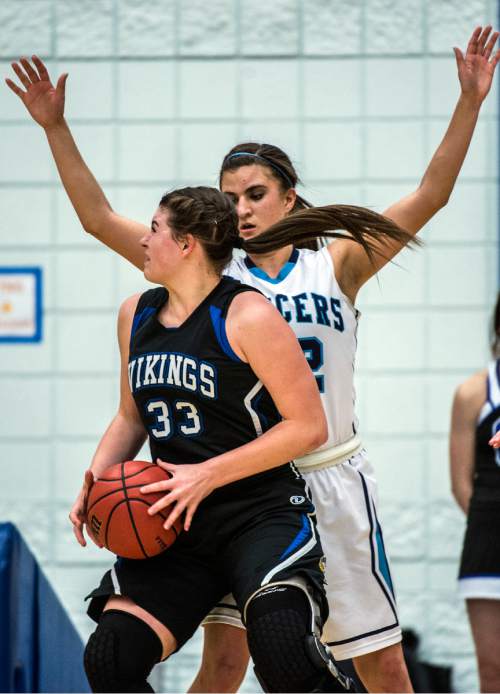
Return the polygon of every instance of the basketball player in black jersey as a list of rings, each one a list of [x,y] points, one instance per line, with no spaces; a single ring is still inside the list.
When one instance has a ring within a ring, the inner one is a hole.
[[[458,387],[454,398],[450,439],[450,453],[452,488],[457,503],[467,516],[467,525],[459,573],[459,592],[466,600],[469,619],[474,639],[480,680],[481,692],[500,692],[500,449],[500,357],[500,293],[494,311],[492,352],[493,359],[488,368],[476,373]]]
[[[101,440],[90,469],[95,477],[109,466],[135,456],[148,435],[153,456],[173,475],[167,482],[147,486],[147,490],[165,490],[165,496],[150,509],[154,513],[175,501],[166,525],[185,512],[184,531],[171,549],[154,558],[139,561],[119,558],[90,597],[89,615],[99,622],[85,649],[85,667],[93,692],[131,692],[152,691],[146,680],[154,664],[182,647],[211,608],[226,594],[232,591],[246,621],[249,643],[258,676],[267,692],[338,691],[351,684],[338,671],[318,639],[328,610],[323,587],[322,550],[316,533],[314,511],[302,479],[288,461],[320,445],[326,436],[326,425],[316,383],[291,329],[260,292],[220,275],[239,239],[236,213],[228,198],[213,188],[189,188],[164,195],[143,242],[146,254],[145,277],[161,287],[124,301],[117,326],[122,359],[120,409]],[[86,544],[82,533],[89,474],[70,515],[79,543]]]

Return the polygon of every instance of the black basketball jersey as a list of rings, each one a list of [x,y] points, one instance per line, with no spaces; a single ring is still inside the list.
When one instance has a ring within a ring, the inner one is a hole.
[[[500,449],[494,449],[487,444],[491,437],[500,430],[500,359],[489,364],[487,380],[487,399],[479,415],[476,432],[475,451],[475,486],[482,488],[495,488],[500,491]]]
[[[158,320],[158,313],[168,300],[168,291],[162,287],[147,291],[140,298],[136,309],[131,332],[129,364],[129,380],[131,391],[143,422],[148,432],[153,462],[158,457],[173,464],[198,463],[249,442],[282,419],[268,392],[247,363],[242,362],[231,348],[226,335],[225,320],[232,299],[239,293],[256,290],[230,278],[223,278],[186,320],[183,324],[175,328],[164,327]]]

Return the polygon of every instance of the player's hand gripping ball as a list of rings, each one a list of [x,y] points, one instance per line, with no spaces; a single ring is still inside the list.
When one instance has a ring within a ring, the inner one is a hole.
[[[110,467],[93,483],[88,496],[86,514],[87,530],[94,540],[119,556],[134,559],[142,559],[152,557],[166,550],[176,539],[182,528],[182,520],[178,519],[168,531],[162,527],[171,510],[169,506],[152,516],[148,514],[148,509],[160,499],[164,497],[164,493],[141,494],[140,487],[168,479],[170,474],[157,465],[143,461],[127,461]]]

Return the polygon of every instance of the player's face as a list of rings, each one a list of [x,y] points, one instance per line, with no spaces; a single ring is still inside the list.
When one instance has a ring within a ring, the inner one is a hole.
[[[284,218],[293,208],[296,196],[295,191],[291,189],[283,193],[278,180],[270,173],[267,167],[256,164],[240,166],[237,170],[227,171],[223,174],[221,188],[234,202],[238,215],[240,236],[245,240],[259,235],[273,224]]]
[[[141,241],[145,251],[144,275],[149,281],[161,284],[172,275],[178,266],[182,256],[182,243],[173,236],[172,231],[168,223],[168,219],[169,211],[162,208],[158,208],[153,217],[150,230],[144,236]]]

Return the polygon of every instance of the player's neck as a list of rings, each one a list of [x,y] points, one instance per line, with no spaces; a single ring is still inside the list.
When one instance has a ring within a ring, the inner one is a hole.
[[[184,322],[219,283],[222,278],[212,273],[206,274],[202,273],[198,273],[190,277],[183,276],[171,281],[165,286],[169,294],[168,301],[166,305],[160,312],[159,318],[163,324],[169,327],[176,327]]]
[[[277,277],[281,269],[288,261],[293,251],[293,245],[289,245],[270,253],[264,254],[249,254],[249,256],[256,266],[263,270],[269,277],[273,278]]]

